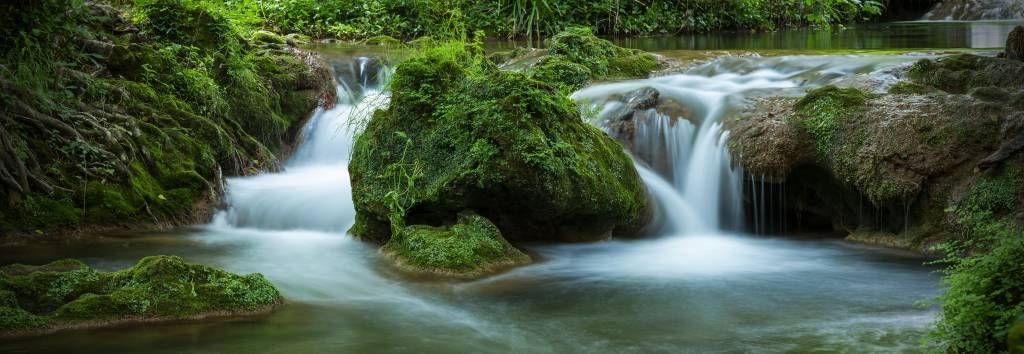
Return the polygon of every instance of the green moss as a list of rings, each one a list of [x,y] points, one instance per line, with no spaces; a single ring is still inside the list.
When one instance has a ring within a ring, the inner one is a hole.
[[[284,45],[287,41],[286,37],[285,37],[273,32],[262,30],[253,33],[251,39],[253,42],[264,43],[277,44]]]
[[[508,243],[502,236],[498,228],[487,219],[470,211],[466,211],[459,214],[455,225],[439,227],[420,225],[407,226],[396,236],[391,238],[384,246],[383,250],[395,256],[404,264],[416,269],[445,274],[475,274],[492,270],[498,267],[515,265],[529,262],[530,258]]]
[[[833,85],[812,90],[795,104],[797,114],[792,117],[798,125],[806,132],[812,136],[815,142],[815,150],[820,158],[826,161],[833,160],[836,147],[836,136],[840,127],[847,118],[861,111],[866,101],[870,95],[855,88],[840,88]]]
[[[578,90],[586,85],[590,81],[591,72],[587,67],[567,60],[563,57],[559,56],[548,56],[542,60],[529,71],[529,75],[535,80],[555,85],[561,85],[565,87],[570,91]]]
[[[349,167],[352,177],[354,202],[359,216],[352,232],[364,238],[383,240],[398,233],[407,224],[449,225],[460,211],[472,209],[495,223],[508,239],[580,240],[604,237],[612,228],[624,231],[640,223],[646,203],[645,192],[627,154],[612,139],[583,120],[575,104],[554,87],[534,80],[524,73],[500,71],[473,48],[458,44],[430,49],[399,64],[392,80],[392,100],[388,109],[377,111],[357,138]],[[366,234],[387,229],[390,224],[391,234]]]
[[[906,81],[902,81],[895,83],[889,87],[888,92],[894,94],[917,94],[919,95],[934,92],[934,89],[928,87],[914,82]]]
[[[951,93],[963,94],[968,92],[973,88],[993,86],[1018,90],[1024,89],[1024,63],[1001,58],[986,57],[969,54],[958,54],[933,60],[923,59],[912,65],[908,72],[908,76],[916,83],[933,87]]]
[[[399,46],[403,44],[402,41],[399,40],[387,35],[378,35],[377,36],[369,37],[359,42],[367,45],[390,46]]]
[[[542,71],[568,67],[561,63],[574,63],[589,70],[591,79],[600,80],[622,78],[631,78],[644,77],[661,66],[653,55],[637,50],[619,47],[606,40],[594,36],[590,29],[585,27],[572,27],[557,34],[550,39],[549,55],[557,58],[551,62],[557,66],[542,67]],[[557,75],[560,77],[565,75],[573,76],[578,67],[569,67],[570,73]]]
[[[180,257],[166,256],[145,257],[131,268],[111,273],[99,272],[75,260],[62,260],[42,266],[10,265],[0,269],[0,330],[18,330],[50,326],[58,328],[79,322],[102,323],[130,319],[163,318],[182,318],[219,313],[234,313],[258,311],[280,303],[282,299],[278,291],[259,274],[240,276],[210,267],[185,263]]]

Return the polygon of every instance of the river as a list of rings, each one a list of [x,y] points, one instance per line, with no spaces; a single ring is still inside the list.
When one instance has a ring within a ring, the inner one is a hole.
[[[695,116],[675,125],[650,123],[655,132],[644,144],[652,149],[677,149],[666,166],[637,162],[650,192],[658,201],[661,227],[643,239],[617,239],[593,244],[523,245],[539,262],[477,281],[454,281],[408,277],[396,271],[373,247],[343,235],[353,218],[346,168],[352,118],[389,103],[377,83],[387,76],[387,68],[359,55],[360,48],[325,48],[339,80],[339,105],[314,113],[303,133],[303,142],[281,172],[228,180],[228,206],[209,224],[175,231],[111,233],[76,240],[2,247],[0,263],[40,263],[72,256],[106,271],[126,267],[146,255],[171,254],[240,273],[260,272],[281,289],[289,304],[272,314],[246,318],[72,331],[0,342],[0,352],[294,353],[323,352],[386,353],[507,353],[632,352],[642,353],[825,352],[918,352],[920,339],[937,316],[936,307],[919,304],[940,294],[938,275],[925,258],[901,252],[852,244],[819,235],[751,236],[742,232],[734,190],[742,190],[742,172],[731,165],[719,122],[744,97],[768,90],[795,92],[855,75],[874,75],[925,55],[822,55],[818,50],[865,49],[841,40],[826,48],[768,44],[746,48],[809,51],[807,55],[771,57],[733,57],[711,61],[682,73],[657,78],[591,86],[573,95],[579,102],[608,108],[620,92],[648,85],[689,105]],[[897,39],[881,40],[878,49],[951,48],[992,48],[991,42],[948,41],[950,23],[914,23],[928,43],[917,46]],[[1004,37],[1008,27],[960,22],[958,34],[989,28],[977,38]],[[716,45],[692,48],[643,44],[634,46],[665,53],[730,49]],[[803,30],[780,36],[818,35]]]

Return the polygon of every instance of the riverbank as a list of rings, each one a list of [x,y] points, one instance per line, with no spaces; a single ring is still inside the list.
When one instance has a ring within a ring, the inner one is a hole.
[[[2,30],[11,41],[0,48],[4,108],[0,115],[6,124],[0,135],[0,204],[0,231],[5,235],[30,235],[124,228],[142,224],[160,227],[204,223],[219,205],[224,176],[245,175],[275,168],[304,121],[317,106],[334,104],[334,81],[322,59],[273,34],[246,27],[214,10],[191,2],[158,1],[124,9],[101,2],[50,0],[21,9],[20,21],[6,23]],[[35,28],[31,33],[21,31],[26,26]]]

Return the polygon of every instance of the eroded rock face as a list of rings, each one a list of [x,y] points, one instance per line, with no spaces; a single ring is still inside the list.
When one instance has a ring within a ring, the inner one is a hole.
[[[811,91],[801,99],[779,98],[755,99],[743,114],[724,122],[731,132],[729,145],[735,158],[750,175],[765,176],[765,182],[788,185],[792,206],[830,218],[833,228],[848,231],[865,228],[865,232],[917,233],[913,241],[899,244],[916,244],[925,238],[944,233],[949,222],[945,210],[961,200],[981,169],[1002,170],[1002,164],[1020,165],[1021,135],[1024,115],[1019,95],[1024,95],[1021,77],[1005,76],[1023,69],[1024,64],[1004,59],[959,55],[916,63],[902,76],[911,80],[891,86],[889,93],[871,94],[852,88],[826,87]],[[864,217],[865,211],[885,216]]]
[[[646,192],[628,156],[615,141],[583,120],[576,105],[558,88],[533,80],[525,73],[501,71],[472,49],[459,46],[432,50],[399,64],[393,77],[391,105],[375,114],[355,143],[350,168],[357,221],[351,232],[359,237],[384,243],[412,224],[446,228],[458,223],[458,214],[469,209],[496,225],[504,238],[515,241],[586,241],[604,239],[612,233],[631,234],[645,224]]]
[[[181,258],[172,256],[153,256],[144,258],[133,267],[115,272],[100,272],[77,260],[67,259],[40,266],[32,266],[17,264],[0,267],[0,336],[47,332],[70,328],[103,326],[129,322],[139,322],[250,314],[269,310],[282,303],[283,299],[277,289],[258,273],[242,276],[207,266],[185,263]]]

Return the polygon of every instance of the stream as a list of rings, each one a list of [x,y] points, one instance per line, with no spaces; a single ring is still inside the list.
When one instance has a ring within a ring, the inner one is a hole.
[[[743,173],[732,165],[720,122],[748,97],[770,93],[798,95],[806,89],[859,76],[886,82],[889,70],[931,54],[885,55],[808,55],[723,57],[668,76],[590,86],[573,94],[576,101],[606,114],[615,110],[623,93],[650,86],[687,107],[688,117],[665,117],[651,111],[638,124],[637,156],[661,156],[654,162],[636,158],[639,171],[657,205],[657,227],[642,239],[620,239],[588,244],[524,244],[537,263],[476,281],[446,281],[403,276],[370,246],[343,234],[354,219],[346,164],[352,137],[352,121],[388,104],[387,94],[379,89],[391,70],[355,49],[324,49],[338,80],[339,103],[332,109],[315,111],[303,130],[301,143],[281,172],[227,179],[226,207],[210,224],[174,231],[100,234],[82,241],[3,246],[0,263],[40,263],[73,256],[103,271],[124,268],[151,254],[171,254],[238,273],[261,272],[282,291],[289,304],[272,314],[243,318],[84,330],[2,341],[0,352],[297,353],[336,352],[371,353],[508,353],[633,352],[641,353],[830,352],[918,352],[920,339],[935,319],[937,308],[920,303],[940,294],[939,276],[925,258],[903,252],[853,244],[819,235],[754,236],[743,233]],[[948,23],[914,23],[927,48],[991,48],[992,43],[949,39]],[[961,23],[958,34],[987,29],[979,38],[1003,38],[1011,26]],[[666,56],[681,50],[720,50],[721,46],[686,48],[676,45],[661,45]],[[766,43],[768,49],[804,50],[816,49]],[[882,49],[920,48],[882,42]],[[841,41],[828,49],[858,49]],[[605,119],[600,112],[593,122],[601,127]],[[803,30],[783,36],[800,36]]]

